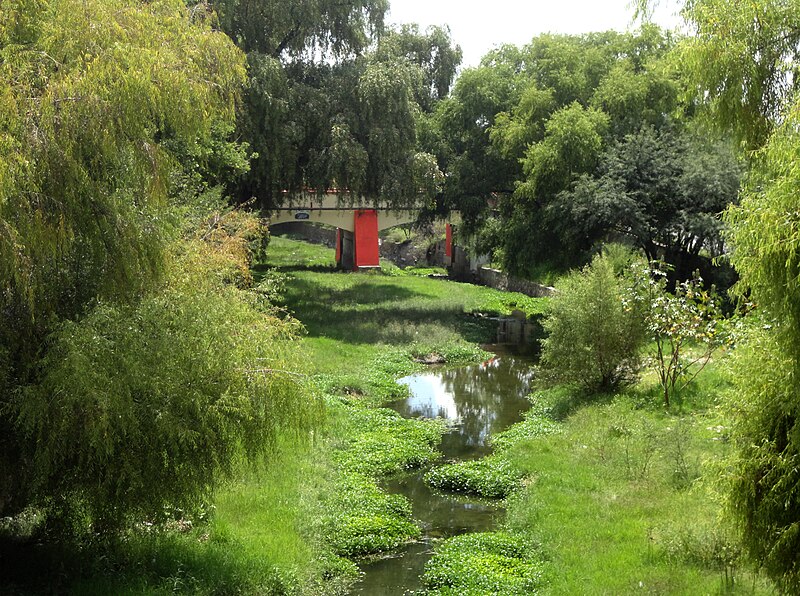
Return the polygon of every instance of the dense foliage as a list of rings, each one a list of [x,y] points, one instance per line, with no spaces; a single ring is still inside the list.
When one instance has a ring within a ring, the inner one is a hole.
[[[798,505],[798,462],[800,455],[798,372],[800,368],[800,287],[798,283],[798,211],[796,163],[800,146],[796,128],[798,107],[795,103],[786,110],[786,122],[775,131],[756,161],[756,168],[744,195],[742,206],[728,213],[734,250],[732,261],[742,277],[742,287],[757,306],[761,320],[755,320],[748,340],[739,353],[737,394],[732,406],[736,415],[739,451],[730,503],[742,525],[746,544],[751,552],[789,593],[800,589],[800,565],[797,554],[800,544]]]
[[[255,2],[251,0],[220,0],[212,3],[220,15],[220,25],[247,55],[249,74],[238,130],[253,150],[251,170],[230,187],[242,202],[255,197],[262,208],[276,207],[294,194],[307,189],[315,191],[338,190],[344,200],[365,199],[401,205],[425,203],[438,193],[443,177],[433,157],[417,148],[417,119],[447,93],[462,55],[459,48],[453,45],[447,29],[434,27],[423,33],[411,25],[394,31],[384,29],[385,0],[294,2]]]
[[[730,400],[738,449],[731,476],[730,506],[741,528],[747,549],[786,593],[795,593],[800,587],[797,469],[800,447],[797,421],[800,356],[800,296],[798,292],[798,214],[796,161],[800,147],[798,140],[797,66],[800,35],[800,12],[796,3],[767,0],[743,3],[726,0],[694,0],[684,3],[684,17],[695,32],[678,49],[676,57],[689,82],[696,103],[711,120],[726,129],[735,131],[752,158],[752,168],[744,186],[741,205],[727,210],[732,263],[741,277],[738,296],[757,308],[748,337],[737,350],[736,389]]]
[[[5,516],[30,505],[74,523],[71,529],[107,529],[128,521],[154,518],[166,507],[197,506],[243,456],[263,452],[280,427],[307,428],[312,411],[307,392],[293,375],[295,325],[277,318],[263,298],[247,289],[253,283],[248,268],[264,230],[255,217],[222,209],[218,193],[205,187],[227,171],[243,168],[241,148],[227,141],[245,71],[243,57],[226,36],[213,30],[203,11],[190,10],[179,0],[147,2],[54,0],[3,4],[0,13],[0,390],[0,510]]]
[[[426,473],[424,479],[425,483],[434,488],[439,490],[476,495],[488,498],[502,498],[506,497],[519,487],[522,479],[522,473],[507,460],[501,457],[487,457],[479,460],[467,461],[445,464],[434,468]]]
[[[543,267],[565,269],[586,264],[604,241],[624,241],[645,251],[650,259],[663,259],[673,264],[678,278],[689,278],[695,268],[717,272],[709,258],[722,254],[720,212],[735,199],[741,170],[731,143],[699,130],[691,103],[682,101],[681,91],[686,83],[666,59],[675,43],[671,35],[647,24],[635,33],[604,32],[577,36],[541,35],[522,48],[506,46],[488,53],[479,67],[462,72],[450,97],[439,105],[430,120],[432,132],[421,139],[425,148],[437,155],[441,168],[448,173],[440,207],[460,210],[464,219],[463,236],[474,238],[477,250],[494,253],[497,261],[514,274],[530,275]],[[730,286],[730,277],[717,280]]]
[[[314,420],[314,402],[297,367],[297,324],[271,307],[277,276],[255,287],[250,265],[265,243],[262,222],[242,210],[226,207],[220,186],[233,193],[239,205],[275,206],[302,189],[337,189],[343,197],[425,207],[429,214],[460,210],[465,232],[513,273],[530,275],[539,265],[560,269],[583,265],[609,240],[620,240],[672,265],[678,278],[688,279],[696,268],[713,271],[727,251],[741,279],[737,293],[756,313],[736,356],[737,388],[730,402],[737,455],[731,468],[729,501],[749,551],[787,593],[800,590],[798,493],[800,358],[800,208],[797,201],[800,106],[796,96],[800,17],[796,4],[778,1],[687,0],[684,12],[694,35],[679,41],[649,24],[634,33],[542,35],[523,48],[499,47],[453,82],[462,55],[445,27],[385,29],[386,0],[255,1],[0,0],[0,516],[35,508],[67,530],[101,531],[155,518],[166,508],[198,507],[244,457],[263,453],[285,429],[304,436]],[[626,279],[604,255],[563,280],[546,321],[542,371],[547,379],[593,391],[615,388],[636,370],[639,345],[649,331],[665,402],[698,368],[686,355],[688,342],[705,363],[718,339],[716,303],[698,284],[678,284],[675,296],[651,278]],[[351,493],[330,501],[347,515],[326,520],[336,552],[351,555],[394,547],[418,532],[405,501],[384,495],[371,476],[430,461],[442,427],[406,421],[380,410],[361,410],[350,418],[365,427],[332,457]],[[488,572],[459,588],[535,590],[539,565],[505,536],[461,538]],[[520,471],[500,457],[435,469],[428,478],[436,486],[502,496],[519,487]],[[409,322],[382,318],[330,323],[343,337],[387,338]],[[369,388],[377,402],[396,390],[383,370],[352,384]],[[428,571],[431,590],[456,589],[436,574],[460,563],[439,556]],[[531,417],[507,438],[540,434],[551,427]],[[525,301],[483,297],[479,309],[505,311]],[[420,325],[462,315],[459,307],[419,316]],[[744,167],[738,148],[746,148],[750,167],[740,205],[736,194]],[[519,566],[523,577],[507,585],[493,578]],[[352,295],[327,288],[356,312],[363,308]],[[723,127],[719,137],[701,126],[704,115]],[[627,447],[636,433],[619,425],[614,431]],[[642,477],[650,459],[628,468]],[[637,281],[655,292],[636,295]]]
[[[551,308],[543,323],[548,336],[543,342],[540,370],[543,378],[552,383],[576,384],[589,391],[608,390],[635,378],[639,367],[639,352],[645,339],[644,306],[632,297],[630,291],[635,281],[630,273],[624,276],[616,270],[613,259],[608,254],[596,257],[590,265],[565,277],[557,287],[558,292],[550,304]]]

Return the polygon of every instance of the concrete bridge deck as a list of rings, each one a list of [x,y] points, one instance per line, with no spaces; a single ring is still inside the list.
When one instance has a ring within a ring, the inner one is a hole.
[[[379,231],[416,221],[420,209],[394,209],[383,203],[371,204],[364,200],[349,206],[338,191],[332,190],[321,194],[309,191],[286,197],[284,205],[271,211],[270,226],[296,221],[301,221],[331,225],[337,229],[336,250],[336,261],[341,268],[356,270],[379,267]],[[452,225],[446,223],[447,245],[446,254],[452,258]]]

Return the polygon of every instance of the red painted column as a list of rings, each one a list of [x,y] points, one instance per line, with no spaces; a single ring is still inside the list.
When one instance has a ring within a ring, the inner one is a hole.
[[[354,268],[357,269],[363,267],[379,267],[378,220],[377,210],[356,210],[354,213],[354,253],[355,251]]]
[[[342,239],[341,229],[337,227],[336,230],[335,258],[337,266],[341,265]]]
[[[446,223],[446,234],[445,255],[451,259],[452,259],[453,255],[453,246],[452,227],[450,223]]]

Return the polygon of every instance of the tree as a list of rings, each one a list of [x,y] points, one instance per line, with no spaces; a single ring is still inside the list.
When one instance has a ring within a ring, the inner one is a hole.
[[[800,10],[796,3],[766,0],[744,3],[721,0],[696,0],[685,3],[684,16],[697,33],[686,41],[677,57],[691,78],[697,104],[709,114],[714,122],[736,130],[753,159],[739,205],[730,208],[725,216],[730,228],[727,238],[732,246],[731,261],[740,275],[739,294],[758,308],[748,338],[736,351],[736,388],[731,401],[737,450],[731,474],[730,508],[741,528],[745,546],[785,593],[800,591],[800,533],[799,494],[800,429],[798,425],[800,354],[800,295],[798,288],[800,241],[798,237],[797,160],[800,150],[797,128],[800,121],[796,93],[800,21]]]
[[[732,284],[730,270],[710,262],[722,249],[720,212],[736,198],[740,168],[731,142],[711,138],[693,119],[694,106],[681,104],[678,97],[683,85],[666,58],[674,43],[670,34],[646,24],[634,34],[605,33],[576,36],[539,36],[523,49],[506,48],[486,57],[484,68],[502,69],[514,92],[506,94],[507,109],[474,121],[486,123],[490,144],[474,154],[450,161],[460,169],[447,171],[450,193],[449,203],[461,205],[467,231],[474,232],[485,249],[503,254],[503,266],[513,274],[526,275],[541,269],[565,270],[586,263],[604,241],[627,241],[642,248],[651,259],[664,259],[674,266],[674,276],[685,280],[699,267],[706,277],[726,286]],[[496,184],[480,193],[484,209],[473,208],[474,200],[459,183],[461,170],[483,172],[484,163],[492,167],[472,188]],[[494,217],[501,222],[501,233],[481,234],[480,229],[488,220],[486,203],[493,191],[502,190]],[[473,122],[451,123],[451,136],[473,127]],[[485,246],[490,238],[498,244]]]
[[[444,214],[451,210],[459,210],[463,218],[465,231],[476,230],[487,211],[487,202],[495,191],[510,191],[520,166],[518,162],[506,158],[493,148],[489,133],[497,114],[510,108],[519,90],[518,49],[511,47],[505,47],[486,55],[480,67],[463,70],[456,82],[450,96],[438,104],[429,118],[423,118],[422,125],[427,133],[423,139],[422,149],[437,156],[439,167],[447,173],[444,190],[437,204],[438,213]]]
[[[343,127],[338,123],[335,142],[331,124],[342,111],[351,112],[355,98],[358,74],[354,72],[353,58],[362,54],[383,30],[383,18],[389,4],[384,0],[350,0],[343,2],[324,0],[283,2],[254,0],[216,0],[196,6],[215,9],[222,28],[247,55],[249,78],[238,120],[239,133],[252,149],[250,170],[228,188],[240,203],[255,198],[259,206],[267,210],[281,203],[285,192],[298,192],[310,187],[323,192],[331,183],[330,174],[354,166],[349,152],[343,164],[330,164],[330,157],[342,155]],[[334,142],[340,143],[333,151],[328,151]]]
[[[169,223],[163,218],[175,156],[164,148],[166,142],[209,145],[216,129],[232,125],[235,98],[244,72],[241,56],[223,35],[212,34],[207,22],[192,22],[182,2],[163,0],[138,8],[122,1],[107,3],[92,2],[77,11],[71,2],[38,2],[25,13],[4,10],[0,41],[2,135],[0,225],[0,271],[3,280],[4,342],[18,358],[32,355],[53,317],[76,317],[95,299],[127,299],[150,287],[163,268],[162,250],[171,235]]]
[[[247,54],[250,78],[245,94],[239,129],[253,151],[252,169],[230,188],[240,202],[255,198],[259,206],[268,210],[282,203],[286,194],[312,189],[322,192],[335,187],[343,200],[384,201],[398,207],[427,203],[438,191],[442,176],[429,154],[417,145],[417,120],[447,94],[462,54],[453,44],[447,29],[435,27],[423,34],[415,27],[384,31],[383,18],[389,4],[383,0],[286,2],[243,0],[218,0],[212,4],[219,12],[222,27]]]
[[[182,0],[156,0],[144,3],[121,0],[37,0],[20,4],[3,2],[0,16],[0,349],[0,511],[4,516],[34,505],[46,514],[78,513],[84,525],[99,531],[156,515],[166,504],[176,507],[197,504],[244,454],[262,453],[281,426],[304,427],[310,401],[300,385],[263,369],[290,369],[292,327],[272,316],[254,295],[228,282],[247,285],[245,247],[259,229],[251,218],[220,232],[221,217],[187,223],[187,215],[215,196],[210,190],[198,199],[197,190],[241,166],[241,151],[224,136],[233,126],[235,106],[244,78],[244,58],[226,36],[214,31],[205,12],[188,9]]]
[[[756,2],[738,3],[727,0],[697,0],[686,4],[684,15],[697,32],[682,43],[676,58],[687,75],[690,86],[702,100],[707,112],[716,123],[736,131],[749,150],[764,146],[785,107],[797,90],[796,70],[800,45],[797,8],[794,3],[777,0],[761,0]]]
[[[580,175],[593,170],[604,144],[604,137],[609,124],[608,116],[599,110],[583,107],[576,102],[553,114],[546,124],[544,138],[528,148],[523,164],[525,180],[517,185],[517,189],[502,208],[508,222],[503,246],[506,267],[515,272],[525,272],[531,263],[543,260],[571,264],[558,233],[563,212],[553,208],[556,196],[561,192],[567,190]]]
[[[389,5],[386,0],[294,0],[279,2],[272,0],[213,0],[210,4],[218,14],[223,29],[246,54],[257,53],[277,60],[298,61],[310,53],[329,53],[335,57],[361,53],[372,42],[372,34],[382,31],[384,17]]]
[[[409,63],[417,66],[421,71],[422,77],[418,80],[414,95],[415,101],[424,112],[431,112],[435,103],[447,97],[463,55],[460,46],[454,45],[450,35],[449,28],[433,26],[428,28],[424,34],[420,32],[417,25],[404,24],[399,29],[387,31],[380,41],[376,54],[379,59],[403,58]]]
[[[767,145],[758,155],[744,191],[741,205],[726,213],[731,229],[729,237],[733,245],[732,262],[741,276],[741,288],[761,312],[761,329],[755,327],[737,359],[737,402],[732,404],[735,414],[737,455],[730,502],[743,531],[744,541],[750,552],[787,593],[800,590],[800,566],[796,557],[800,544],[798,508],[800,504],[798,465],[800,458],[798,375],[800,368],[800,288],[798,284],[800,240],[797,236],[799,203],[795,189],[799,181],[796,168],[800,145],[796,129],[800,107],[796,103],[787,109],[784,123],[773,132]]]
[[[664,407],[669,407],[673,396],[688,386],[707,365],[715,351],[726,342],[727,338],[723,330],[722,317],[716,292],[703,287],[703,280],[698,276],[690,280],[677,284],[674,294],[666,291],[665,274],[662,268],[646,268],[641,271],[639,282],[632,289],[632,301],[639,303],[644,316],[646,329],[654,346],[651,361],[662,389]]]
[[[597,169],[580,177],[571,188],[558,194],[554,209],[561,215],[557,225],[561,236],[576,253],[586,253],[597,243],[611,237],[626,239],[643,250],[649,261],[665,260],[674,268],[677,279],[688,279],[698,267],[710,272],[715,268],[700,255],[701,251],[713,258],[723,254],[721,214],[728,205],[736,202],[740,176],[740,164],[730,143],[704,139],[674,126],[660,129],[645,127],[615,143],[601,155]]]
[[[678,85],[662,61],[673,43],[671,37],[654,26],[644,26],[637,34],[602,33],[573,36],[542,35],[523,48],[502,48],[484,58],[482,79],[489,82],[495,74],[503,77],[504,85],[493,85],[494,97],[502,96],[495,89],[502,90],[503,103],[495,102],[489,114],[447,123],[456,157],[448,162],[448,204],[460,206],[467,231],[477,231],[485,217],[487,199],[496,191],[504,191],[497,211],[507,233],[498,236],[505,266],[510,272],[524,275],[534,266],[544,262],[561,269],[585,263],[598,238],[575,234],[560,194],[571,192],[582,176],[593,177],[605,151],[627,136],[647,127],[658,129],[669,126],[678,115]],[[457,147],[463,138],[475,139],[471,154]],[[478,122],[486,128],[481,137],[473,134]],[[482,173],[486,173],[474,182],[472,172]],[[481,199],[484,208],[472,208]],[[458,95],[460,80],[453,96]]]

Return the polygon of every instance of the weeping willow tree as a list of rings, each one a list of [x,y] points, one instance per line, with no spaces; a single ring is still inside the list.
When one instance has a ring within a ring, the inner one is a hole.
[[[187,173],[207,170],[213,162],[241,159],[219,132],[233,130],[236,101],[245,76],[244,58],[230,40],[209,25],[212,17],[203,6],[188,8],[182,0],[0,0],[0,447],[0,516],[34,505],[98,527],[115,527],[132,517],[152,516],[165,506],[188,507],[206,496],[242,455],[260,453],[282,427],[303,428],[311,406],[305,390],[292,377],[294,327],[276,317],[232,270],[247,268],[246,225],[215,216],[195,235],[181,218],[192,195]]]
[[[731,480],[730,505],[740,525],[746,546],[751,554],[786,593],[797,593],[800,589],[800,433],[800,201],[796,192],[800,181],[797,165],[800,154],[800,102],[796,102],[785,111],[785,120],[771,133],[768,143],[754,157],[755,166],[744,192],[741,205],[726,214],[731,228],[729,236],[735,248],[732,259],[743,280],[741,289],[756,306],[757,320],[736,356],[736,393],[731,399],[738,448]]]
[[[797,74],[800,63],[800,4],[781,0],[754,0],[746,3],[729,0],[686,0],[683,13],[694,34],[682,44],[676,57],[690,83],[698,105],[718,124],[737,133],[751,160],[751,171],[743,187],[741,205],[729,208],[726,215],[731,259],[740,276],[739,293],[756,307],[749,335],[735,351],[735,389],[730,399],[737,450],[730,471],[729,505],[750,554],[776,582],[781,592],[800,593],[800,373],[800,202],[797,191],[800,180],[797,164],[800,157],[800,93]],[[644,0],[637,3],[644,8],[653,3]]]

